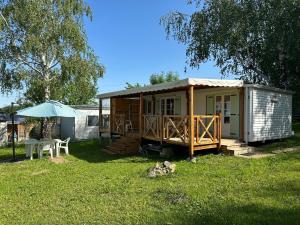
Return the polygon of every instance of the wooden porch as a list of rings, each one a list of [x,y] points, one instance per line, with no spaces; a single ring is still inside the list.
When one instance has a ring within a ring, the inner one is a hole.
[[[143,94],[141,93],[139,98],[110,98],[110,115],[102,115],[100,112],[100,133],[109,131],[112,134],[118,134],[124,136],[133,136],[149,140],[157,141],[163,144],[171,144],[189,147],[189,152],[192,157],[194,151],[221,147],[221,139],[222,135],[221,122],[221,115],[196,115],[192,113],[194,111],[193,104],[193,87],[190,87],[187,95],[189,100],[188,102],[189,110],[189,115],[144,115],[144,105]],[[101,108],[101,100],[100,102],[100,110]]]
[[[221,144],[221,115],[193,115],[192,119],[188,116],[174,116],[144,115],[144,124],[142,133],[142,137],[150,140],[159,141],[162,143],[179,144],[177,145],[189,146],[192,144],[193,150],[199,150],[213,148],[220,148]],[[193,127],[193,131],[191,136],[190,128],[191,124]]]

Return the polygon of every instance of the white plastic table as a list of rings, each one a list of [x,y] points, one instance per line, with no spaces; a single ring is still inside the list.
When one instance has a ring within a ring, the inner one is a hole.
[[[36,150],[38,151],[38,147],[39,141],[34,139],[30,139],[30,140],[25,141],[25,147],[26,157],[30,157],[31,161],[33,158],[33,151]]]
[[[42,148],[43,145],[54,145],[54,153],[56,157],[59,156],[59,152],[58,145],[61,141],[60,139],[46,140],[39,141],[34,139],[30,139],[25,142],[25,147],[26,157],[30,157],[31,161],[33,158],[33,151],[36,150],[38,154],[38,156],[40,159],[42,155],[41,151],[43,151]]]

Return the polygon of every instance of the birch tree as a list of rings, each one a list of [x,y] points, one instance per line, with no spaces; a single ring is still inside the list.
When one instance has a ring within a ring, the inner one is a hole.
[[[88,45],[83,22],[84,17],[92,20],[92,13],[90,7],[82,0],[2,0],[0,3],[0,58],[1,62],[0,87],[1,92],[9,92],[15,89],[24,89],[27,95],[31,97],[34,102],[45,101],[54,97],[68,103],[70,98],[74,103],[78,101],[82,103],[92,97],[96,92],[96,81],[103,75],[104,69],[97,57]],[[81,102],[79,93],[88,96]],[[72,100],[74,94],[78,99]]]

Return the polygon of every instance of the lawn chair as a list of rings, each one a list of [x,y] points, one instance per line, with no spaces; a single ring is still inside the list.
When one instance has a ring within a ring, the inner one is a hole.
[[[128,132],[132,132],[133,130],[133,128],[131,120],[126,120],[125,123],[125,131]]]
[[[53,149],[54,149],[53,145],[54,145],[52,141],[48,140],[43,140],[39,143],[38,152],[39,158],[42,158],[43,157],[43,153],[45,152],[49,152],[52,159],[53,157]]]
[[[68,144],[70,140],[70,137],[66,139],[66,140],[58,142],[57,151],[57,155],[61,154],[60,153],[60,149],[64,149],[65,153],[68,155],[69,153]]]

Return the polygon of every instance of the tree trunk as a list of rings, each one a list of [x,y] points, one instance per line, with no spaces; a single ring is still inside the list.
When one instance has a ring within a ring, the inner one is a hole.
[[[41,125],[42,131],[42,138],[51,138],[50,132],[51,126],[51,124],[48,118],[44,118],[42,121]],[[46,74],[45,77],[45,83],[46,85],[45,90],[45,94],[44,98],[45,102],[50,100],[50,89],[49,74]]]

